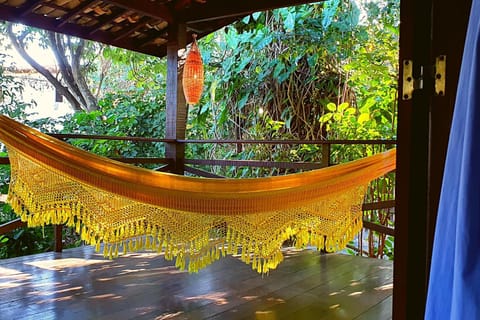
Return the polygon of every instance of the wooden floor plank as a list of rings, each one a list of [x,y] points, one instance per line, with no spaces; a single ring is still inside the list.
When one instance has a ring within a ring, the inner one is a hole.
[[[306,291],[299,286],[308,278],[308,285],[314,285],[316,283],[325,281],[325,277],[318,271],[328,262],[332,269],[345,268],[354,257],[344,255],[336,257],[338,259],[333,259],[328,255],[319,255],[314,252],[307,253],[305,252],[291,260],[285,261],[283,266],[265,277],[259,278],[254,278],[256,285],[252,286],[245,282],[235,290],[230,290],[228,297],[231,304],[220,306],[208,306],[195,310],[187,315],[193,318],[201,316],[213,319],[222,318],[243,317],[236,314],[239,308],[246,314],[246,309],[254,308],[260,303],[264,309],[268,305],[284,300],[284,297],[277,297],[275,293],[281,291],[290,294]],[[309,267],[301,269],[300,267],[306,265]],[[255,314],[255,310],[247,314]]]
[[[134,319],[348,319],[391,319],[392,262],[338,254],[324,254],[311,250],[302,251],[290,249],[284,251],[285,259],[276,270],[265,276],[260,275],[235,257],[224,258],[195,274],[178,271],[171,261],[167,261],[160,255],[149,253],[138,253],[112,260],[105,259],[90,247],[82,247],[58,253],[48,253],[0,261],[0,319],[88,319],[111,320]]]
[[[357,317],[356,316],[355,320],[361,320],[382,319],[388,320],[392,319],[392,313],[393,299],[391,295],[386,298],[368,310]]]
[[[292,288],[302,288],[297,291],[298,295],[291,295],[295,289],[289,288],[284,291],[275,292],[275,296],[268,299],[271,301],[285,301],[282,303],[277,303],[261,311],[272,315],[277,319],[350,319],[355,315],[363,311],[364,305],[357,303],[361,302],[363,297],[371,298],[375,294],[371,290],[365,293],[369,288],[367,281],[371,286],[371,282],[376,276],[376,270],[371,268],[368,262],[360,264],[348,264],[346,269],[334,268],[326,269],[321,274],[328,280],[324,282],[317,282],[307,279],[304,282],[309,284],[309,286],[299,286],[297,282]],[[347,307],[357,306],[358,304],[359,308],[350,311]],[[391,281],[391,274],[387,276],[386,282]],[[345,314],[345,317],[337,317],[337,314]],[[358,280],[359,275],[363,278]],[[391,294],[391,289],[387,294]],[[262,304],[265,307],[267,303]]]

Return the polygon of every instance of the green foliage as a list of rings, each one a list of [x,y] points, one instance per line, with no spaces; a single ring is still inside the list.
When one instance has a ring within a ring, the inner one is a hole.
[[[114,47],[105,47],[102,52],[102,58],[108,61],[111,61],[110,70],[104,82],[104,91],[107,93],[113,93],[121,91],[127,91],[136,90],[136,88],[141,88],[146,91],[151,91],[152,93],[156,91],[163,92],[165,87],[166,75],[166,65],[165,61],[156,57],[146,55]]]
[[[365,4],[355,1],[328,0],[322,3],[285,8],[254,14],[218,32],[199,40],[206,71],[206,89],[200,103],[191,109],[187,132],[190,138],[265,139],[388,139],[396,137],[396,95],[398,47],[398,26],[399,0],[392,0]],[[321,148],[317,146],[279,147],[272,148],[260,145],[228,146],[204,146],[196,145],[190,147],[188,156],[215,158],[255,159],[289,161],[301,160],[321,161]],[[334,146],[334,162],[349,160],[370,154],[374,151],[368,147],[348,147]],[[250,174],[273,173],[255,169]],[[215,173],[229,174],[215,167]],[[232,170],[233,176],[239,176],[238,171]]]
[[[110,93],[103,99],[99,101],[100,109],[92,112],[78,112],[72,115],[68,115],[63,121],[64,126],[62,132],[95,135],[100,135],[129,137],[164,137],[165,123],[165,102],[161,93],[146,92],[140,89],[126,93]],[[144,143],[128,141],[80,139],[71,139],[70,143],[78,147],[103,156],[112,157],[160,157],[164,151],[163,143]]]
[[[322,60],[323,54],[316,49],[318,38],[318,20],[310,15],[317,5],[288,8],[252,15],[213,36],[202,39],[200,45],[206,65],[206,76],[208,88],[201,103],[192,109],[188,134],[192,138],[207,138],[262,139],[285,138],[316,139],[321,138],[321,130],[318,119],[322,112],[322,100],[328,101],[329,88],[336,88],[334,73]],[[225,146],[200,150],[201,146],[196,146],[192,153],[198,153],[210,157],[220,157],[224,154],[242,159],[249,158],[254,154],[258,159],[273,160],[288,159],[288,151],[279,146],[273,153],[270,147],[250,145],[240,148]]]
[[[0,78],[1,98],[0,109],[2,113],[44,132],[57,132],[61,128],[61,132],[116,136],[164,137],[165,123],[165,85],[153,85],[154,81],[143,83],[120,90],[112,90],[99,101],[99,110],[88,112],[83,111],[57,119],[39,119],[31,122],[26,111],[29,104],[21,101],[20,97],[23,90],[23,85],[12,77],[4,74],[3,58],[0,62]],[[50,225],[43,228],[21,228],[0,236],[0,258],[12,257],[52,250],[53,244],[53,229]],[[163,143],[136,143],[124,141],[72,139],[71,143],[79,147],[104,156],[115,157],[161,157],[164,153]],[[9,166],[0,166],[0,190],[2,194],[7,194],[10,174]],[[64,247],[78,246],[81,242],[77,234],[72,230],[64,228]],[[18,218],[9,205],[0,203],[0,224]],[[118,81],[118,86],[124,85],[127,81]]]
[[[354,140],[369,139],[396,139],[396,133],[398,54],[398,27],[399,1],[389,1],[381,5],[377,3],[368,3],[362,8],[363,16],[359,21],[356,27],[351,30],[357,37],[353,41],[342,43],[346,57],[341,61],[345,79],[344,88],[344,96],[351,97],[342,102],[327,104],[325,112],[319,119],[327,139],[350,139]],[[368,146],[356,146],[334,145],[332,150],[334,162],[346,161],[369,155],[374,152],[373,148]],[[334,32],[344,32],[345,26],[339,26]],[[349,15],[348,11],[343,11],[342,15]],[[354,9],[350,14],[356,15]],[[335,22],[331,25],[335,28]]]
[[[9,66],[5,66],[5,60],[7,56],[4,54],[0,54],[0,109],[3,114],[15,119],[22,120],[26,120],[27,115],[24,110],[31,104],[22,101],[17,98],[22,95],[23,91],[23,85],[11,75],[8,74],[7,69]]]
[[[26,228],[26,227],[17,229],[0,237],[0,258],[8,258],[50,251],[53,249],[53,226],[46,226],[43,228]]]

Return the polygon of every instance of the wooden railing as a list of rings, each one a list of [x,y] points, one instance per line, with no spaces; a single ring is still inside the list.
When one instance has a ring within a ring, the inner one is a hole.
[[[0,235],[7,233],[19,228],[26,227],[27,225],[27,223],[20,220],[22,219],[18,218],[11,221],[0,225]]]
[[[208,177],[223,178],[222,176],[197,168],[192,165],[211,166],[258,167],[283,169],[304,170],[309,170],[316,169],[332,165],[331,156],[331,145],[368,145],[388,147],[396,144],[396,140],[178,140],[135,137],[121,137],[92,135],[70,134],[53,134],[51,135],[62,140],[73,139],[114,140],[119,140],[145,142],[157,142],[183,144],[231,144],[236,145],[259,144],[282,145],[296,145],[305,144],[322,146],[322,157],[320,162],[281,162],[271,161],[249,160],[207,159],[184,159],[185,171],[199,176]],[[158,170],[167,170],[168,166],[172,165],[175,160],[158,157],[139,157],[133,158],[120,157],[112,159],[126,163],[137,164],[141,165],[146,164],[162,164],[166,166]],[[369,212],[377,210],[393,210],[395,206],[395,200],[387,200],[369,203],[365,203],[362,208],[364,212]],[[364,228],[385,235],[394,236],[396,232],[394,228],[364,219],[363,222]],[[4,234],[18,228],[26,226],[19,218],[10,222],[0,225],[0,235]],[[55,251],[62,251],[62,226],[55,226]],[[8,164],[9,160],[5,157],[0,157],[0,164]],[[361,252],[363,251],[359,248],[353,248]]]
[[[383,201],[371,203],[364,203],[362,207],[363,211],[379,210],[386,209],[395,209],[395,200],[386,200],[388,201]],[[395,230],[394,228],[374,223],[364,218],[363,223],[364,228],[367,228],[374,231],[392,236],[395,236]]]

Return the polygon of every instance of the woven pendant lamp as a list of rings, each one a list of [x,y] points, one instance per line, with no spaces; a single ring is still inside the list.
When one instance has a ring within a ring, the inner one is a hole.
[[[193,42],[184,64],[182,84],[187,104],[193,105],[197,103],[200,99],[203,90],[204,78],[204,72],[202,58],[196,40],[196,36],[194,33],[193,38]]]

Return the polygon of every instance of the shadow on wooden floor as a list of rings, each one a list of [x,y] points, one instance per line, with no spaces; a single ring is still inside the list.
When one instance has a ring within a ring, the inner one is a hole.
[[[393,272],[393,262],[339,254],[321,254],[316,251],[284,250],[285,259],[276,270],[263,277],[242,262],[233,257],[224,258],[195,274],[178,271],[170,261],[165,261],[162,255],[147,253],[136,253],[113,260],[104,259],[103,255],[95,253],[92,247],[82,247],[58,253],[48,253],[4,260],[0,260],[0,319],[83,319],[265,319],[329,319],[363,319],[373,320],[391,319]]]

